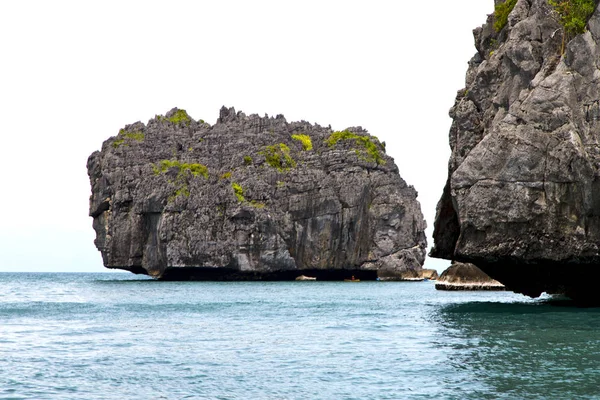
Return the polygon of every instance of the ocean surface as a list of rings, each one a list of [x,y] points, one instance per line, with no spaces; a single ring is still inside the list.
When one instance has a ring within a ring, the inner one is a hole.
[[[433,282],[225,282],[160,282],[120,273],[80,274],[56,273],[0,273],[0,399],[463,399],[600,399],[600,308],[577,309],[568,302],[547,297],[535,300],[507,292],[436,292]]]

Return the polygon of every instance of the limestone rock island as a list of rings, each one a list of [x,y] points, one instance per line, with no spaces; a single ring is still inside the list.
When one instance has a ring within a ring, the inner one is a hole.
[[[536,297],[543,292],[564,294],[582,302],[599,302],[600,293],[597,289],[600,266],[600,13],[594,0],[551,2],[547,0],[496,1],[496,13],[489,16],[487,23],[474,31],[477,52],[469,63],[465,88],[459,91],[450,114],[453,120],[449,135],[451,150],[447,183],[437,209],[432,256],[473,263],[511,290]]]
[[[192,119],[184,110],[174,109],[145,123],[128,125],[90,156],[87,164],[92,190],[90,210],[96,235],[95,243],[106,267],[127,270],[162,279],[263,279],[292,280],[301,275],[327,279],[344,279],[353,275],[359,279],[393,279],[407,270],[421,270],[426,250],[425,225],[415,189],[402,179],[392,158],[385,154],[385,144],[359,127],[338,131],[305,122],[287,122],[283,116],[271,117],[245,114],[223,107],[215,125]]]

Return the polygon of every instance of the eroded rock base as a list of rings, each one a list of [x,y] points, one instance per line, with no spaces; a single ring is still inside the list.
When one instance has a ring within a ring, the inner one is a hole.
[[[518,261],[506,260],[495,263],[486,262],[479,260],[477,263],[478,267],[491,277],[503,283],[509,290],[533,297],[538,297],[543,293],[564,295],[574,300],[578,305],[587,306],[600,306],[600,297],[598,293],[598,283],[600,279],[600,263],[591,264],[547,262],[524,264]]]
[[[258,272],[250,271],[246,272],[242,271],[224,268],[176,267],[178,268],[168,268],[160,279],[167,281],[294,281],[299,276],[305,276],[314,277],[319,281],[341,281],[345,279],[349,279],[353,276],[362,281],[375,281],[377,278],[377,271],[361,270],[329,270],[313,269],[286,271]]]
[[[435,286],[436,290],[453,291],[505,291],[506,289],[504,285],[482,284],[465,284],[445,283],[441,283],[437,282]]]

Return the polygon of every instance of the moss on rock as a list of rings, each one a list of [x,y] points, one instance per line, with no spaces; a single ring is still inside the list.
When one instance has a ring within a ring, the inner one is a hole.
[[[310,136],[305,134],[295,134],[291,136],[292,138],[293,139],[301,142],[304,150],[309,151],[313,149],[312,141]]]
[[[290,149],[287,145],[283,143],[276,144],[278,145],[267,146],[263,153],[265,157],[267,164],[276,169],[280,171],[286,171],[297,166],[296,161],[291,157],[290,153]]]
[[[386,164],[379,150],[380,145],[374,141],[370,136],[360,136],[348,130],[336,131],[332,133],[326,141],[327,145],[331,147],[335,146],[340,140],[354,140],[357,145],[361,148],[356,150],[356,152],[359,157],[369,162],[374,162],[381,165]]]

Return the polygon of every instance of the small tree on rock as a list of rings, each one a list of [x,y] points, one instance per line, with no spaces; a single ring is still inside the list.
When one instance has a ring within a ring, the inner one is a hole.
[[[584,33],[587,22],[590,17],[595,10],[596,6],[595,0],[548,0],[548,2],[553,8],[558,21],[562,27],[562,34],[561,55],[564,54],[566,42],[576,36],[576,35]]]

